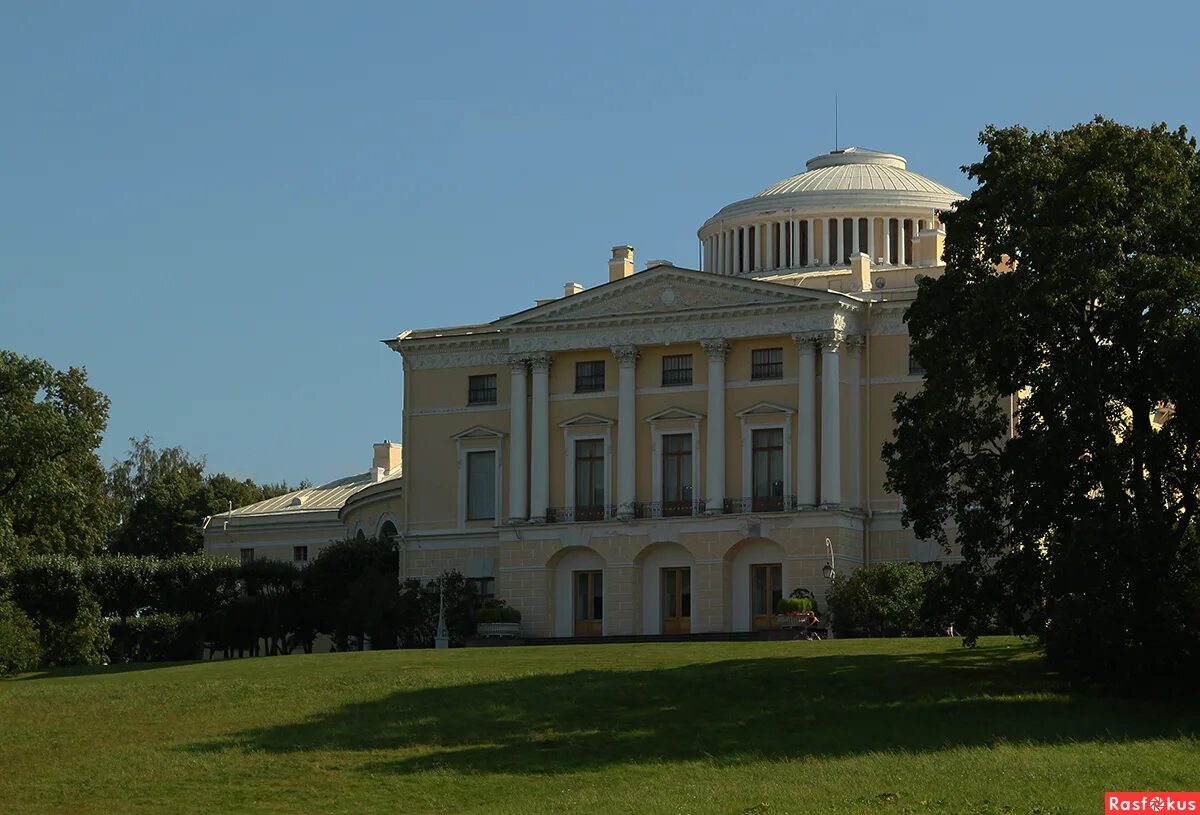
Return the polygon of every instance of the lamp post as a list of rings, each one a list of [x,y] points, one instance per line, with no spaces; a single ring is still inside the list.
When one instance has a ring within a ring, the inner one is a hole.
[[[834,552],[830,538],[826,537],[825,542],[829,559],[827,563],[823,566],[822,573],[824,578],[829,581],[831,586],[836,578],[836,564]],[[834,638],[833,615],[832,606],[830,605],[827,618],[829,625],[828,639]],[[826,599],[828,604],[828,593],[827,591]]]
[[[435,638],[435,649],[445,649],[449,647],[449,640],[444,613],[444,576],[439,582],[439,614]]]

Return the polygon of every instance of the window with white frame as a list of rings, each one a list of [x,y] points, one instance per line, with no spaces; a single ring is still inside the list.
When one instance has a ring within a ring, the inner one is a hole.
[[[467,469],[467,520],[490,520],[496,518],[496,454],[494,450],[468,452],[466,457]]]
[[[782,428],[766,428],[752,431],[753,502],[755,511],[763,511],[773,509],[782,509],[782,501],[784,494],[784,433]]]
[[[605,485],[605,444],[603,439],[592,438],[575,440],[575,512],[576,520],[603,519],[606,494]],[[598,517],[591,518],[592,514]]]
[[[693,473],[693,434],[688,432],[666,434],[662,436],[662,513],[665,516],[692,515],[694,494]]]

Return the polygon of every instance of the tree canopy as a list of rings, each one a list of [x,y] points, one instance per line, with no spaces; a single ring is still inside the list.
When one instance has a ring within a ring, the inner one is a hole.
[[[964,169],[979,185],[970,198],[942,216],[947,228],[944,276],[924,279],[907,317],[913,356],[927,371],[922,391],[895,400],[896,438],[885,447],[889,486],[905,498],[904,520],[921,537],[959,546],[980,587],[1001,594],[1044,639],[1050,658],[1084,676],[1158,677],[1175,674],[1181,662],[1200,663],[1200,558],[1196,533],[1200,480],[1200,379],[1192,369],[1200,355],[1200,157],[1184,129],[1130,127],[1099,118],[1060,133],[989,127],[980,136],[987,155]]]
[[[0,557],[24,554],[65,553],[84,556],[101,548],[112,522],[105,491],[104,471],[95,451],[107,426],[109,399],[88,385],[86,370],[73,367],[61,372],[45,362],[0,349]]]
[[[217,514],[230,508],[248,505],[288,492],[287,484],[258,484],[248,479],[240,481],[223,473],[204,475],[205,459],[192,457],[183,447],[155,448],[151,437],[130,440],[131,449],[126,458],[113,464],[108,471],[108,486],[117,520],[110,545],[111,551],[124,554],[168,556],[198,552],[202,547],[201,523],[204,517]]]

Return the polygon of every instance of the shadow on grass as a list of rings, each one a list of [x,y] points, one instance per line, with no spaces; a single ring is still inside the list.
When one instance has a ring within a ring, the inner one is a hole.
[[[280,754],[315,750],[400,752],[394,759],[370,765],[370,771],[414,772],[438,767],[466,772],[553,773],[603,768],[613,764],[706,759],[719,763],[858,754],[883,750],[929,751],[956,746],[990,745],[1005,741],[1050,744],[1080,741],[1115,741],[1200,735],[1200,706],[1073,696],[1048,687],[1043,666],[1023,649],[983,649],[922,655],[812,655],[703,663],[668,669],[633,671],[582,670],[399,692],[371,702],[343,706],[308,721],[243,732],[225,741],[193,746],[197,750],[245,749]]]

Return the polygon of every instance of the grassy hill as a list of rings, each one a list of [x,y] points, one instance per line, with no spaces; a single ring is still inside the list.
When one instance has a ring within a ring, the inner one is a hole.
[[[1200,706],[1162,700],[1129,701],[1074,695],[1056,689],[1035,653],[1016,639],[992,638],[970,651],[949,640],[662,644],[465,649],[446,652],[379,652],[61,671],[0,682],[0,810],[16,812],[364,812],[963,813],[1096,813],[1104,790],[1196,789],[1200,781]]]

